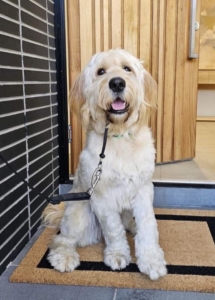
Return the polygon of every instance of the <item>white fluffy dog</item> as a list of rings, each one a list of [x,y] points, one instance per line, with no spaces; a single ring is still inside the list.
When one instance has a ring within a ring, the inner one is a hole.
[[[103,142],[103,135],[107,123],[109,128],[101,181],[97,185],[91,200],[78,202],[67,202],[64,208],[49,205],[44,213],[44,220],[49,223],[56,223],[60,220],[60,234],[55,236],[50,246],[49,261],[54,268],[62,272],[74,270],[79,264],[79,256],[76,250],[76,246],[84,246],[99,242],[103,236],[106,246],[104,253],[104,263],[112,269],[117,270],[125,268],[131,261],[130,251],[126,237],[126,230],[130,230],[135,236],[135,252],[139,271],[148,275],[153,281],[167,273],[163,250],[159,247],[157,225],[153,209],[153,185],[151,181],[154,170],[155,151],[151,132],[147,125],[150,107],[156,106],[156,83],[143,67],[140,61],[129,53],[121,49],[117,49],[95,54],[75,82],[71,92],[71,110],[81,113],[83,123],[87,131],[87,139],[85,147],[80,156],[79,164],[74,181],[73,192],[82,192],[87,190],[90,186],[92,174],[97,166]]]

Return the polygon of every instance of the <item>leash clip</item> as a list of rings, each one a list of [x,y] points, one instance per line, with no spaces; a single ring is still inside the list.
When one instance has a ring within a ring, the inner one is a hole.
[[[90,188],[86,191],[90,194],[90,198],[93,195],[95,187],[96,187],[98,183],[101,179],[102,171],[102,159],[100,159],[98,166],[95,170],[92,176],[91,181],[91,188]]]

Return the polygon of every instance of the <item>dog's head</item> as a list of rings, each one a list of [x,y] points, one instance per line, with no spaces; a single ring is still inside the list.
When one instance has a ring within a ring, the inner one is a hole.
[[[149,74],[143,67],[141,62],[134,56],[122,49],[119,49],[95,54],[84,70],[76,80],[71,91],[70,98],[72,111],[81,112],[83,122],[85,126],[92,125],[98,131],[100,131],[101,125],[104,130],[104,125],[108,122],[113,130],[113,127],[124,130],[135,124],[141,125],[143,122],[147,123],[147,112],[150,107],[156,107],[156,83]]]

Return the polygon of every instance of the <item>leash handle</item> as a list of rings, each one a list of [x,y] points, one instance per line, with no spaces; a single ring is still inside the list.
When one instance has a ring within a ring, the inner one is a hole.
[[[92,197],[91,196],[88,192],[84,192],[80,193],[71,193],[60,195],[54,196],[50,198],[49,199],[49,203],[53,204],[54,205],[58,204],[63,201],[77,201],[88,200]]]

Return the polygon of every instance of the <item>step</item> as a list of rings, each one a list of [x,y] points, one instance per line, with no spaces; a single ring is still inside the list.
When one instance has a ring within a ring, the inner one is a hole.
[[[200,184],[178,183],[158,182],[154,182],[154,207],[162,208],[176,208],[199,209],[215,209],[215,184]],[[71,190],[72,186],[72,183],[67,184],[60,184],[60,194],[67,193]]]

